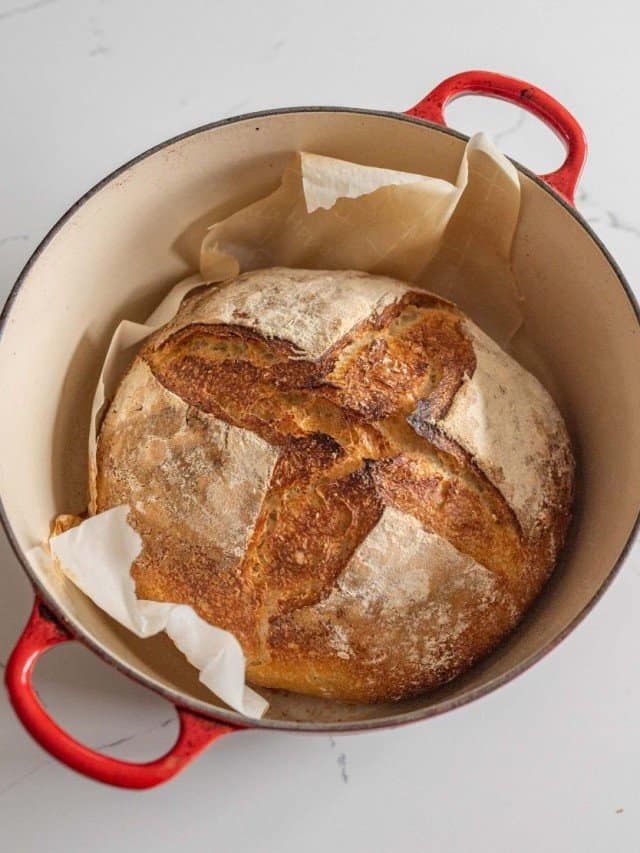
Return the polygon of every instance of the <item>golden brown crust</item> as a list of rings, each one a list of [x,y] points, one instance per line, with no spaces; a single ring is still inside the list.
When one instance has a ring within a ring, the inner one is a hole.
[[[325,329],[317,316],[312,330],[293,331],[290,340],[273,338],[274,319],[266,316],[262,335],[260,315],[252,316],[249,284],[259,291],[262,282],[295,305],[295,286],[321,307],[323,300],[312,291],[330,274],[273,270],[247,275],[219,290],[200,291],[185,303],[175,320],[147,341],[120,387],[101,427],[98,445],[98,511],[126,502],[145,546],[133,569],[138,597],[191,604],[202,617],[237,634],[248,658],[248,678],[257,684],[352,700],[373,701],[409,695],[445,683],[491,649],[513,627],[552,569],[568,523],[572,489],[572,461],[566,433],[549,397],[536,386],[529,394],[536,404],[529,413],[527,397],[508,400],[524,433],[534,421],[546,437],[549,462],[513,457],[495,459],[495,446],[481,441],[477,416],[467,424],[453,408],[462,393],[474,400],[484,393],[489,414],[502,411],[490,378],[472,386],[480,358],[486,373],[487,354],[468,331],[468,320],[447,302],[389,280],[370,277],[377,301],[366,317],[366,275],[332,272],[331,283],[343,276],[345,308],[332,304],[328,317],[340,317],[340,337]],[[510,471],[524,471],[534,484],[550,466],[533,524],[524,529],[520,519],[531,517],[531,497],[519,516],[507,501]],[[357,311],[349,304],[349,286],[357,281]],[[318,340],[332,341],[320,354],[314,349]],[[240,309],[233,311],[235,291],[241,293]],[[259,309],[268,312],[270,303],[264,294]],[[498,362],[501,377],[510,364]]]

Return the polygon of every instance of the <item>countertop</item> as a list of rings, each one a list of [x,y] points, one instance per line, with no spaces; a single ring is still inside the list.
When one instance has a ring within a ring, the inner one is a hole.
[[[327,104],[403,110],[412,105],[446,75],[469,68],[488,68],[520,77],[549,91],[576,114],[587,132],[591,153],[576,202],[635,286],[640,274],[640,215],[633,192],[640,186],[637,36],[631,4],[502,2],[434,4],[409,0],[308,3],[186,0],[148,3],[119,0],[1,0],[0,5],[0,100],[4,117],[0,137],[0,283],[3,299],[33,249],[60,214],[101,177],[140,151],[186,129],[234,114],[286,105]],[[142,794],[109,789],[81,778],[49,758],[24,734],[2,693],[0,700],[0,846],[7,851],[242,851],[405,851],[557,853],[640,850],[640,677],[637,616],[640,606],[640,552],[636,545],[612,587],[584,623],[562,645],[520,678],[480,701],[433,720],[390,731],[340,738],[247,732],[222,739],[171,784]],[[112,755],[147,761],[168,747],[177,731],[173,710],[161,699],[119,675],[81,647],[54,651],[38,670],[37,684],[51,713],[82,740]],[[560,144],[534,119],[507,105],[467,98],[449,109],[449,124],[464,131],[488,130],[508,154],[539,172],[549,171],[561,158]],[[33,592],[3,536],[1,543],[0,661],[5,662],[29,612]]]

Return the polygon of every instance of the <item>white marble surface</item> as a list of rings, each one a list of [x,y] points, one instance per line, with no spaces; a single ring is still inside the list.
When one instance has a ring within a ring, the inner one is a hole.
[[[485,67],[519,76],[546,89],[571,108],[584,124],[592,149],[578,202],[634,285],[640,272],[640,216],[633,193],[640,185],[637,139],[640,123],[636,91],[639,67],[633,6],[630,2],[589,5],[580,0],[434,4],[411,0],[308,3],[186,0],[163,2],[112,0],[1,0],[0,5],[0,100],[3,116],[0,138],[0,285],[3,295],[49,226],[89,186],[134,154],[182,130],[236,113],[292,104],[339,104],[388,109],[406,109],[444,76],[464,68]],[[24,733],[0,696],[0,848],[7,851],[210,851],[491,851],[495,853],[634,851],[640,848],[640,671],[637,663],[640,554],[635,548],[618,579],[590,617],[562,646],[520,679],[479,702],[438,719],[394,731],[336,739],[250,732],[223,739],[173,783],[142,795],[109,789],[80,778],[47,757]],[[81,648],[63,648],[43,662],[36,681],[50,710],[78,737],[112,755],[147,760],[168,746],[177,731],[172,711],[163,701],[124,679]],[[561,149],[546,130],[511,107],[469,98],[450,108],[450,123],[467,132],[487,128],[511,155],[541,172],[558,163]],[[3,538],[1,548],[0,660],[4,662],[30,610],[30,588]]]

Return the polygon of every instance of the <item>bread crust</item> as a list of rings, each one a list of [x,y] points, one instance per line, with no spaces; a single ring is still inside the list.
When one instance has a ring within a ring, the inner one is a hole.
[[[146,342],[120,385],[101,425],[97,454],[97,512],[128,502],[131,522],[140,533],[144,549],[132,569],[139,598],[190,604],[205,619],[236,634],[246,654],[249,682],[338,699],[369,702],[402,698],[449,682],[511,632],[553,568],[570,520],[574,464],[566,429],[553,401],[537,380],[506,355],[451,303],[393,280],[359,273],[273,269],[248,273],[221,287],[208,287],[187,298],[175,318]]]

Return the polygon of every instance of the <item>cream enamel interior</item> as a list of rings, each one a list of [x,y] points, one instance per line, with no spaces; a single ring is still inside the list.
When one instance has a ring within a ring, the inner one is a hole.
[[[170,285],[193,270],[206,224],[274,188],[291,151],[305,150],[379,166],[454,179],[465,141],[431,126],[388,115],[336,110],[305,110],[240,119],[188,135],[140,159],[100,187],[66,219],[28,269],[8,315],[0,343],[0,384],[3,389],[0,428],[0,495],[17,550],[25,551],[39,541],[55,513],[86,507],[86,448],[91,395],[108,342],[118,319],[144,320]],[[572,536],[564,558],[545,591],[515,634],[495,653],[462,678],[437,693],[395,705],[358,707],[270,692],[271,710],[261,725],[295,728],[350,728],[392,723],[440,712],[506,680],[555,643],[596,596],[617,563],[632,532],[640,504],[640,337],[637,316],[613,266],[588,231],[558,200],[525,175],[521,220],[516,237],[514,264],[525,298],[526,335],[515,349],[522,363],[545,381],[564,413],[577,451],[580,470],[579,496]],[[163,636],[141,642],[116,625],[67,582],[41,573],[33,578],[65,621],[108,659],[185,706],[232,720],[238,716],[216,704],[174,647]]]

